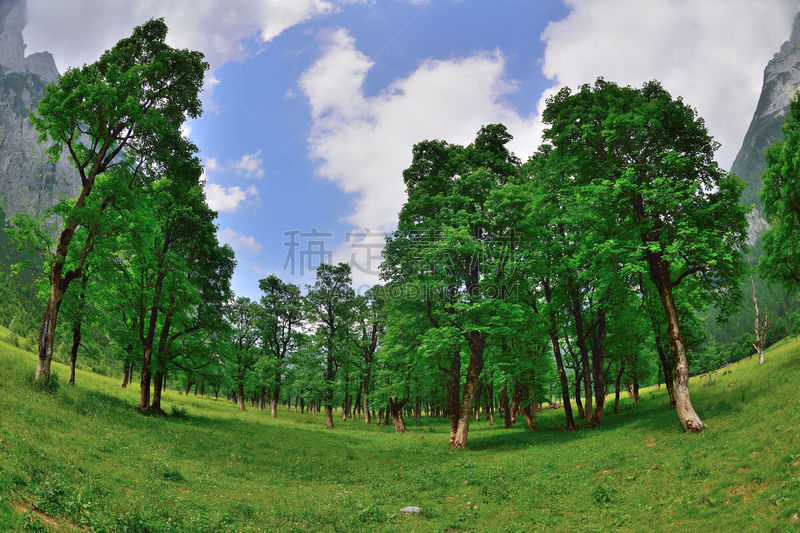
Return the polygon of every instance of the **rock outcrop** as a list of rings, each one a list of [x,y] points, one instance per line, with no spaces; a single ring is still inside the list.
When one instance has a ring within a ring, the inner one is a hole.
[[[783,137],[781,127],[787,117],[790,101],[800,88],[800,12],[796,17],[790,38],[784,43],[765,68],[762,89],[755,113],[731,169],[736,174],[747,181],[747,185],[741,200],[747,204],[755,204],[756,208],[749,217],[751,242],[755,240],[767,227],[759,195],[762,187],[761,176],[765,168],[765,151],[769,146]]]
[[[56,163],[50,162],[44,152],[45,146],[37,144],[37,133],[28,120],[28,113],[44,95],[44,86],[58,78],[58,73],[52,55],[45,52],[25,56],[25,46],[22,32],[26,22],[26,0],[0,0],[0,206],[7,216],[21,212],[39,215],[61,198],[75,195],[78,191],[78,183],[74,178],[75,171],[65,158]]]

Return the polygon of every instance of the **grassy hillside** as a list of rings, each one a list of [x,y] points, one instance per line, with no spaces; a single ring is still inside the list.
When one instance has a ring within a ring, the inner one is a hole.
[[[448,452],[446,421],[408,420],[409,434],[397,435],[386,427],[366,426],[359,420],[338,423],[334,431],[323,430],[323,418],[280,410],[277,421],[254,409],[243,413],[230,403],[167,392],[164,403],[185,416],[145,417],[136,412],[137,389],[120,390],[118,380],[78,371],[76,388],[66,386],[66,368],[56,365],[62,385],[56,396],[34,391],[29,384],[35,356],[0,340],[0,531],[70,531],[79,527],[101,531],[604,531],[612,529],[636,531],[707,531],[724,530],[797,531],[800,505],[800,340],[777,343],[766,355],[766,364],[748,360],[733,366],[733,374],[719,376],[719,383],[703,388],[693,379],[693,401],[710,428],[703,435],[685,435],[674,413],[666,409],[666,391],[644,391],[640,406],[625,398],[619,415],[606,411],[603,428],[569,433],[560,429],[563,414],[559,411],[540,413],[534,433],[522,427],[506,430],[483,421],[473,424],[466,452]],[[398,511],[409,504],[423,507],[423,514],[407,517]]]

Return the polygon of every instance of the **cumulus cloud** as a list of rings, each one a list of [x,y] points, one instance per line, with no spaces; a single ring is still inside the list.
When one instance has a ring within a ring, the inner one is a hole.
[[[262,168],[263,160],[261,156],[261,151],[260,149],[255,152],[244,154],[241,158],[234,163],[233,166],[237,173],[247,178],[263,178],[264,172]]]
[[[56,2],[29,1],[29,23],[24,32],[28,52],[51,51],[61,72],[70,67],[92,62],[121,38],[129,35],[133,27],[153,17],[163,17],[170,28],[168,41],[173,46],[203,51],[213,71],[228,61],[245,59],[248,53],[242,41],[255,37],[263,43],[269,42],[288,28],[317,16],[336,10],[336,3],[328,0],[238,0],[234,2],[183,0],[61,0]],[[214,83],[213,75],[207,81],[207,88]]]
[[[246,204],[256,202],[259,198],[259,193],[253,185],[244,190],[240,186],[225,187],[216,183],[206,182],[205,186],[205,190],[207,202],[210,208],[216,211],[224,213],[233,213],[238,211]]]
[[[356,227],[369,227],[379,231],[392,229],[405,197],[402,172],[411,163],[411,147],[419,140],[436,138],[459,143],[469,143],[481,126],[493,122],[504,122],[517,138],[514,147],[523,152],[532,152],[537,143],[536,120],[521,117],[503,102],[503,97],[516,87],[504,78],[505,59],[499,51],[478,54],[458,59],[425,61],[410,76],[397,80],[375,97],[364,97],[363,82],[373,62],[356,48],[356,42],[347,30],[339,29],[329,33],[324,40],[321,57],[301,76],[299,86],[310,103],[313,123],[309,140],[312,157],[319,161],[318,174],[337,183],[344,191],[357,193],[355,212],[347,219]]]
[[[651,79],[658,79],[673,96],[681,96],[703,116],[711,133],[723,145],[716,158],[724,168],[729,168],[737,152],[756,105],[761,87],[763,68],[788,35],[798,6],[796,0],[649,0],[566,0],[571,11],[565,19],[549,24],[541,38],[546,44],[542,72],[559,86],[573,87],[592,82],[599,76],[620,83],[638,86]]]
[[[253,253],[257,253],[262,249],[261,245],[257,242],[253,236],[242,235],[230,228],[226,228],[218,231],[217,236],[220,242],[228,244],[238,253],[244,250]]]

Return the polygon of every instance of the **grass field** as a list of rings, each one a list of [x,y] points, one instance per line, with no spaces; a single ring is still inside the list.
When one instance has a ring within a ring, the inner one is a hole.
[[[324,430],[323,417],[280,410],[277,421],[254,409],[241,413],[232,403],[167,392],[163,403],[186,414],[167,418],[141,416],[135,411],[138,387],[121,391],[118,380],[78,371],[76,387],[66,385],[66,367],[54,365],[63,385],[54,397],[30,387],[35,355],[0,341],[0,531],[471,531],[751,531],[798,531],[800,507],[800,340],[781,341],[767,352],[764,366],[748,360],[732,366],[734,373],[720,376],[719,383],[705,387],[692,380],[693,403],[710,428],[701,435],[685,435],[674,413],[666,409],[666,391],[644,390],[640,406],[625,398],[617,415],[607,409],[601,429],[563,432],[561,410],[540,413],[537,431],[527,431],[523,420],[509,431],[482,420],[472,425],[466,452],[448,451],[448,424],[442,420],[407,420],[408,434],[394,434],[391,427],[365,426],[361,420],[338,422],[335,430]],[[423,513],[406,517],[398,509],[410,505],[421,506]]]

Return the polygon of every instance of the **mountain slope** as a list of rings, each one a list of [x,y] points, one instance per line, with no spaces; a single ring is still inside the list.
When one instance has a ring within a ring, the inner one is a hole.
[[[75,195],[78,191],[77,182],[71,178],[74,171],[65,159],[53,164],[44,153],[44,147],[37,144],[37,134],[28,120],[29,110],[35,106],[44,94],[44,86],[58,78],[58,73],[52,55],[48,53],[37,53],[26,56],[22,33],[25,24],[26,0],[0,0],[0,207],[9,219],[12,214],[25,211],[35,215],[40,214],[62,197]]]

